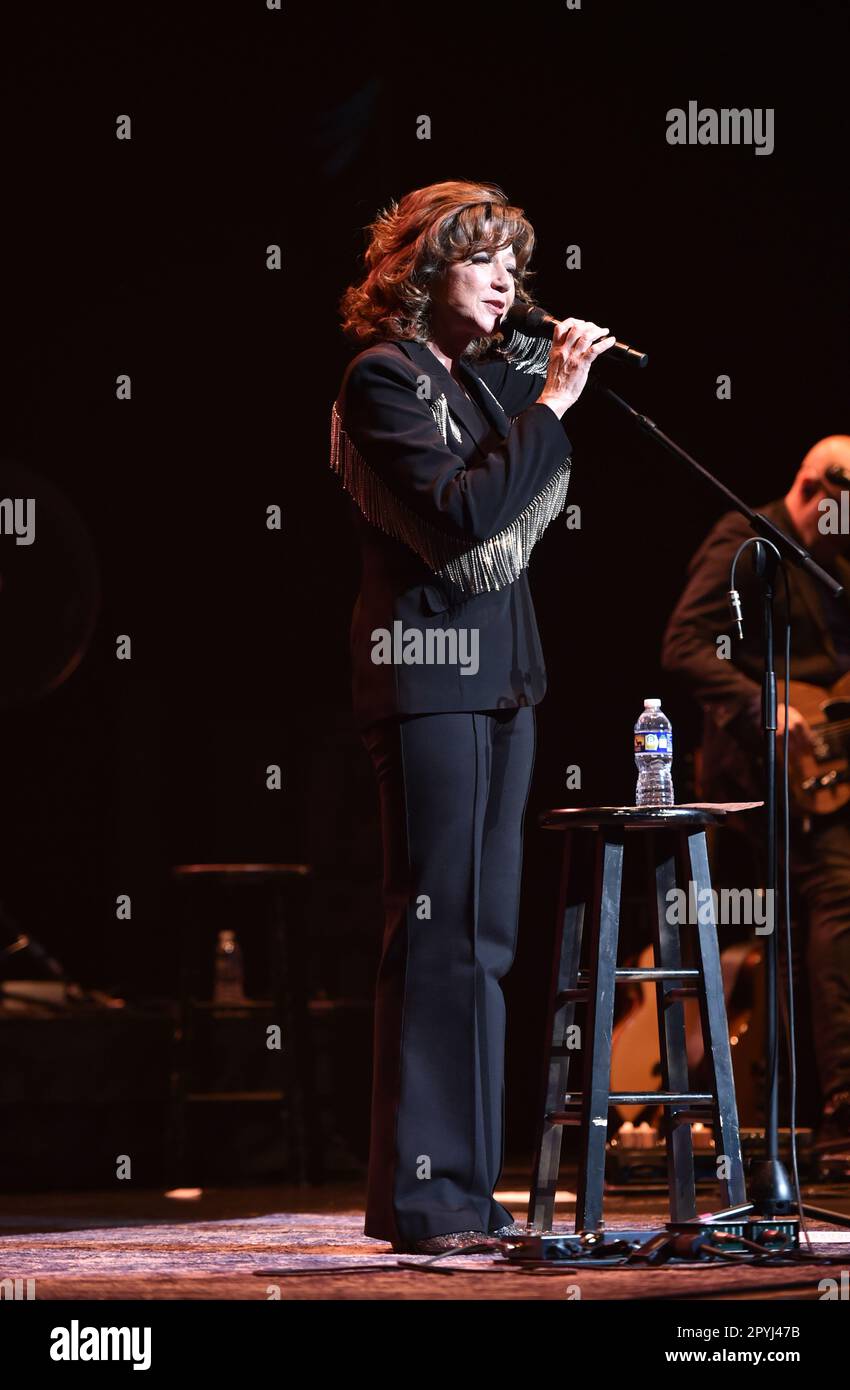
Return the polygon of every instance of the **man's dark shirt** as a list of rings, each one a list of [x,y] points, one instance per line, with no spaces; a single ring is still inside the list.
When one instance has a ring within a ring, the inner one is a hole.
[[[835,649],[837,662],[842,674],[850,668],[850,624],[847,619],[847,608],[844,598],[837,598],[820,585],[820,594],[825,620]]]
[[[691,560],[687,585],[669,621],[662,646],[662,669],[677,676],[703,709],[703,795],[716,800],[757,799],[761,796],[761,695],[763,671],[762,605],[760,585],[753,572],[753,546],[740,555],[735,578],[743,606],[744,641],[735,638],[728,605],[729,573],[732,559],[741,542],[754,534],[744,516],[733,511],[720,519]],[[828,620],[820,585],[792,563],[786,564],[791,600],[791,678],[828,689],[850,665],[850,559],[841,555],[823,566],[843,584],[845,590]],[[783,691],[786,602],[781,575],[775,589],[775,649],[779,699]],[[803,543],[795,529],[783,499],[777,499],[757,509],[799,543]],[[721,657],[717,638],[725,634],[731,641],[729,660]]]

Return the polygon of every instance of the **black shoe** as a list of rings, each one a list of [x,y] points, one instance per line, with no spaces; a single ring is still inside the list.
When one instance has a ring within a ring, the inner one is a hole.
[[[482,1231],[465,1231],[445,1234],[410,1242],[402,1241],[393,1243],[392,1248],[394,1253],[414,1254],[440,1254],[450,1250],[468,1249],[472,1254],[480,1249],[482,1253],[497,1246],[497,1238]]]
[[[822,1118],[812,1146],[813,1151],[820,1154],[850,1151],[850,1091],[841,1091],[832,1095],[825,1105]]]
[[[491,1232],[491,1236],[500,1239],[508,1239],[512,1237],[521,1235],[526,1236],[532,1234],[524,1223],[514,1221],[509,1224],[500,1227]]]

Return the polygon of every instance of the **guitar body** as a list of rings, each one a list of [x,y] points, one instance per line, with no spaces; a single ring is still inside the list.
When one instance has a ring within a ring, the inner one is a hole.
[[[794,804],[802,815],[810,817],[832,814],[850,803],[850,672],[845,673],[830,690],[791,680],[789,692],[790,703],[804,716],[815,738],[815,751],[792,759],[788,782]],[[743,942],[720,953],[739,1112],[758,1113],[761,1105],[759,1097],[764,1005],[759,948]],[[611,1091],[659,1091],[661,1087],[655,984],[637,984],[632,1008],[614,1028],[612,1043]],[[685,1002],[685,1019],[689,1073],[699,1075],[705,1069],[702,1035],[696,1001]],[[623,1121],[653,1117],[649,1107],[615,1106]],[[642,967],[653,965],[653,947],[648,945],[637,962]],[[778,682],[778,694],[784,694],[784,682]],[[778,741],[778,753],[781,761],[782,741]]]
[[[610,1090],[615,1091],[650,1091],[661,1089],[656,1001],[656,985],[651,982],[637,982],[631,986],[634,998],[632,1007],[623,1019],[615,1025],[612,1037]],[[617,1105],[613,1108],[623,1121],[637,1122],[639,1116],[643,1117],[644,1106]],[[652,967],[654,961],[653,945],[648,945],[638,958],[637,964],[640,969]]]
[[[756,1115],[760,1106],[759,1094],[764,1022],[761,949],[749,941],[725,948],[721,954],[721,966],[739,1115],[743,1123]],[[656,994],[656,985],[650,981],[634,985],[636,1003],[613,1031],[610,1089],[616,1092],[661,1090]],[[692,1083],[708,1085],[698,1001],[688,999],[684,1005],[688,1069]],[[623,1121],[658,1120],[661,1108],[619,1105],[612,1107]],[[642,952],[637,963],[641,969],[654,965],[654,948],[649,944]]]
[[[816,739],[815,753],[792,759],[789,771],[789,783],[795,807],[804,815],[827,815],[839,810],[850,801],[850,672],[846,672],[830,690],[794,680],[790,681],[790,702],[806,718]],[[783,683],[778,682],[778,696],[784,690]],[[781,760],[782,743],[779,739],[778,752]]]

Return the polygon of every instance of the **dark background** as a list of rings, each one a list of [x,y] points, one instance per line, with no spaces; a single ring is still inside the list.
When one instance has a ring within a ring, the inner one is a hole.
[[[184,860],[274,859],[313,863],[311,987],[333,995],[370,996],[380,934],[380,849],[371,769],[349,719],[347,631],[359,567],[344,494],[328,467],[329,412],[350,350],[338,330],[337,299],[358,272],[367,224],[392,196],[447,177],[496,181],[527,213],[538,232],[536,296],[555,313],[591,317],[650,353],[650,370],[618,378],[626,395],[753,505],[785,492],[804,451],[822,435],[846,431],[846,22],[841,4],[612,4],[439,7],[365,5],[278,12],[244,2],[223,7],[115,5],[101,16],[39,6],[33,28],[7,27],[2,59],[4,289],[0,453],[56,484],[83,517],[98,561],[102,599],[93,639],[77,671],[53,694],[2,713],[4,829],[0,894],[9,912],[53,949],[75,978],[133,999],[172,990],[179,919],[168,870]],[[509,984],[511,1074],[520,1115],[542,1008],[542,951],[552,922],[559,845],[536,830],[537,813],[551,804],[631,801],[634,783],[630,729],[646,695],[660,695],[677,732],[677,793],[687,789],[685,755],[699,730],[693,707],[659,672],[659,640],[694,548],[723,508],[704,486],[588,395],[569,415],[575,462],[569,500],[582,506],[581,531],[556,523],[535,551],[530,573],[549,674],[528,817],[521,947]],[[775,152],[765,157],[750,147],[669,147],[665,112],[693,100],[710,107],[775,107]],[[116,893],[132,894],[133,921],[115,922]],[[264,768],[281,764],[285,790],[266,791]],[[115,660],[116,634],[132,635],[132,662]],[[582,791],[564,791],[567,764],[581,764]],[[132,402],[115,400],[115,377],[132,375]],[[132,116],[133,141],[115,140],[115,118]],[[265,507],[283,507],[283,531],[266,530]],[[268,244],[283,247],[283,271],[265,269]],[[716,400],[718,374],[732,376],[731,401]],[[581,270],[563,268],[570,243],[581,246]],[[432,139],[415,138],[420,114],[432,118]]]

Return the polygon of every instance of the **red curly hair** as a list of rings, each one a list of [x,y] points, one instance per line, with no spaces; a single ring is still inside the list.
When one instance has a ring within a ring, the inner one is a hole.
[[[348,287],[340,301],[343,331],[365,346],[380,340],[413,339],[425,343],[430,336],[430,286],[449,266],[483,250],[491,250],[510,245],[517,256],[516,300],[528,304],[535,303],[525,284],[533,273],[527,269],[536,236],[522,209],[511,205],[500,186],[458,180],[435,184],[409,192],[398,203],[393,199],[367,228],[371,235],[364,259],[368,271],[361,283]],[[473,357],[497,354],[504,335],[498,333],[473,340],[467,352]]]

